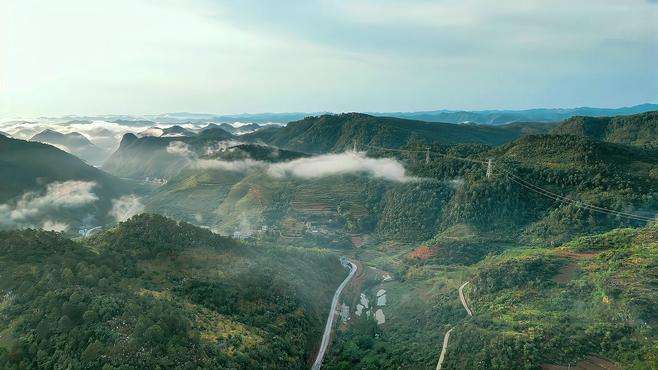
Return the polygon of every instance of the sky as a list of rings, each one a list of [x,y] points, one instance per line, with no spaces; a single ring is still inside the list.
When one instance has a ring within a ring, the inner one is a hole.
[[[411,111],[441,109],[478,109],[587,106],[618,107],[658,101],[658,0],[503,0],[494,2],[482,0],[279,0],[275,1],[235,0],[0,0],[0,117],[77,114],[145,114],[171,112],[227,113],[350,111]]]

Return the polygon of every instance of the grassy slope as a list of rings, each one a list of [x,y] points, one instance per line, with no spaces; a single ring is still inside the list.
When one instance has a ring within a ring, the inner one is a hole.
[[[626,368],[652,368],[658,365],[658,341],[655,303],[658,299],[658,228],[651,226],[642,229],[616,229],[607,233],[575,239],[557,248],[525,248],[509,245],[495,251],[488,257],[474,263],[467,258],[461,260],[438,252],[426,260],[411,259],[403,246],[382,246],[376,250],[360,250],[356,258],[393,274],[395,281],[386,282],[374,277],[354,294],[363,292],[372,298],[379,289],[387,289],[386,323],[379,327],[353,315],[353,320],[337,337],[328,369],[363,368],[435,368],[444,333],[454,325],[444,369],[476,368],[480,369],[537,368],[542,364],[574,365],[578,360],[594,355],[610,359]],[[458,298],[457,288],[465,281],[472,281],[465,291],[475,317],[468,317]],[[471,237],[463,236],[461,242],[465,244],[478,243]],[[443,239],[445,249],[453,248],[447,239]]]
[[[619,229],[601,235],[579,238],[559,248],[546,250],[536,249],[513,251],[488,259],[475,267],[471,298],[476,317],[467,321],[457,329],[450,349],[448,364],[452,367],[471,366],[484,368],[499,367],[519,367],[536,368],[540,363],[572,364],[591,353],[609,358],[629,368],[658,367],[656,326],[658,322],[655,303],[658,299],[658,252],[658,229],[654,226],[643,229]]]

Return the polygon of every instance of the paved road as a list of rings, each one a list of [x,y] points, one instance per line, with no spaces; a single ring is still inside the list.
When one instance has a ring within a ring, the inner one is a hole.
[[[343,282],[339,286],[335,292],[325,327],[324,333],[322,339],[321,345],[314,363],[311,369],[316,370],[320,369],[325,353],[330,341],[336,309],[339,297],[343,289],[355,274],[358,268],[356,264],[355,264],[350,261],[346,262],[350,265],[350,272]]]
[[[459,291],[459,296],[462,303],[469,316],[473,316],[473,314],[471,310],[468,306],[467,302],[463,293],[463,289],[466,285],[470,283],[471,282],[465,282],[464,284],[460,286]]]
[[[443,344],[442,349],[439,360],[436,367],[436,370],[441,370],[447,349],[448,344],[450,335],[454,328],[454,327],[449,330],[448,330],[444,336]]]

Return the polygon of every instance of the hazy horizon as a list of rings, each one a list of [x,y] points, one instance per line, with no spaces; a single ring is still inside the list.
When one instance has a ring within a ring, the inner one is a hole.
[[[438,111],[455,112],[513,111],[550,110],[566,110],[583,108],[600,109],[618,109],[629,108],[646,105],[658,105],[658,102],[643,102],[640,103],[622,106],[558,106],[552,107],[546,106],[542,106],[523,108],[506,108],[506,107],[486,109],[473,109],[441,108],[411,111],[382,111],[378,112],[349,110],[343,111],[321,111],[317,110],[303,111],[236,112],[229,113],[223,112],[192,112],[188,111],[139,113],[96,113],[82,114],[70,113],[47,115],[43,114],[39,114],[8,116],[0,116],[0,121],[27,119],[60,119],[66,117],[119,117],[150,118],[160,116],[182,114],[197,115],[201,116],[205,115],[218,117],[225,116],[245,116],[299,114],[333,114],[354,113],[377,114],[440,112]]]

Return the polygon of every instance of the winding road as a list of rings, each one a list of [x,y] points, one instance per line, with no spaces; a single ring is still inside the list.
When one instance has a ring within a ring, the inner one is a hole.
[[[463,289],[466,285],[470,283],[470,282],[466,281],[463,285],[460,286],[459,291],[459,296],[463,306],[467,312],[469,316],[473,316],[473,314],[470,308],[469,308],[463,292]]]
[[[441,370],[443,362],[445,358],[446,353],[450,335],[454,328],[453,326],[451,329],[446,332],[444,336],[442,349],[440,355],[439,360],[436,367],[436,370]],[[469,316],[473,316],[473,313],[470,308],[469,308],[463,292],[463,288],[471,282],[467,281],[459,287],[459,297],[462,304],[466,311]]]
[[[350,261],[346,261],[350,266],[350,272],[348,275],[336,290],[332,300],[331,307],[326,323],[321,345],[314,363],[311,369],[316,370],[320,369],[327,348],[330,342],[331,336],[338,300],[342,291],[347,284],[353,277],[357,271],[358,268],[356,264],[355,264]]]

